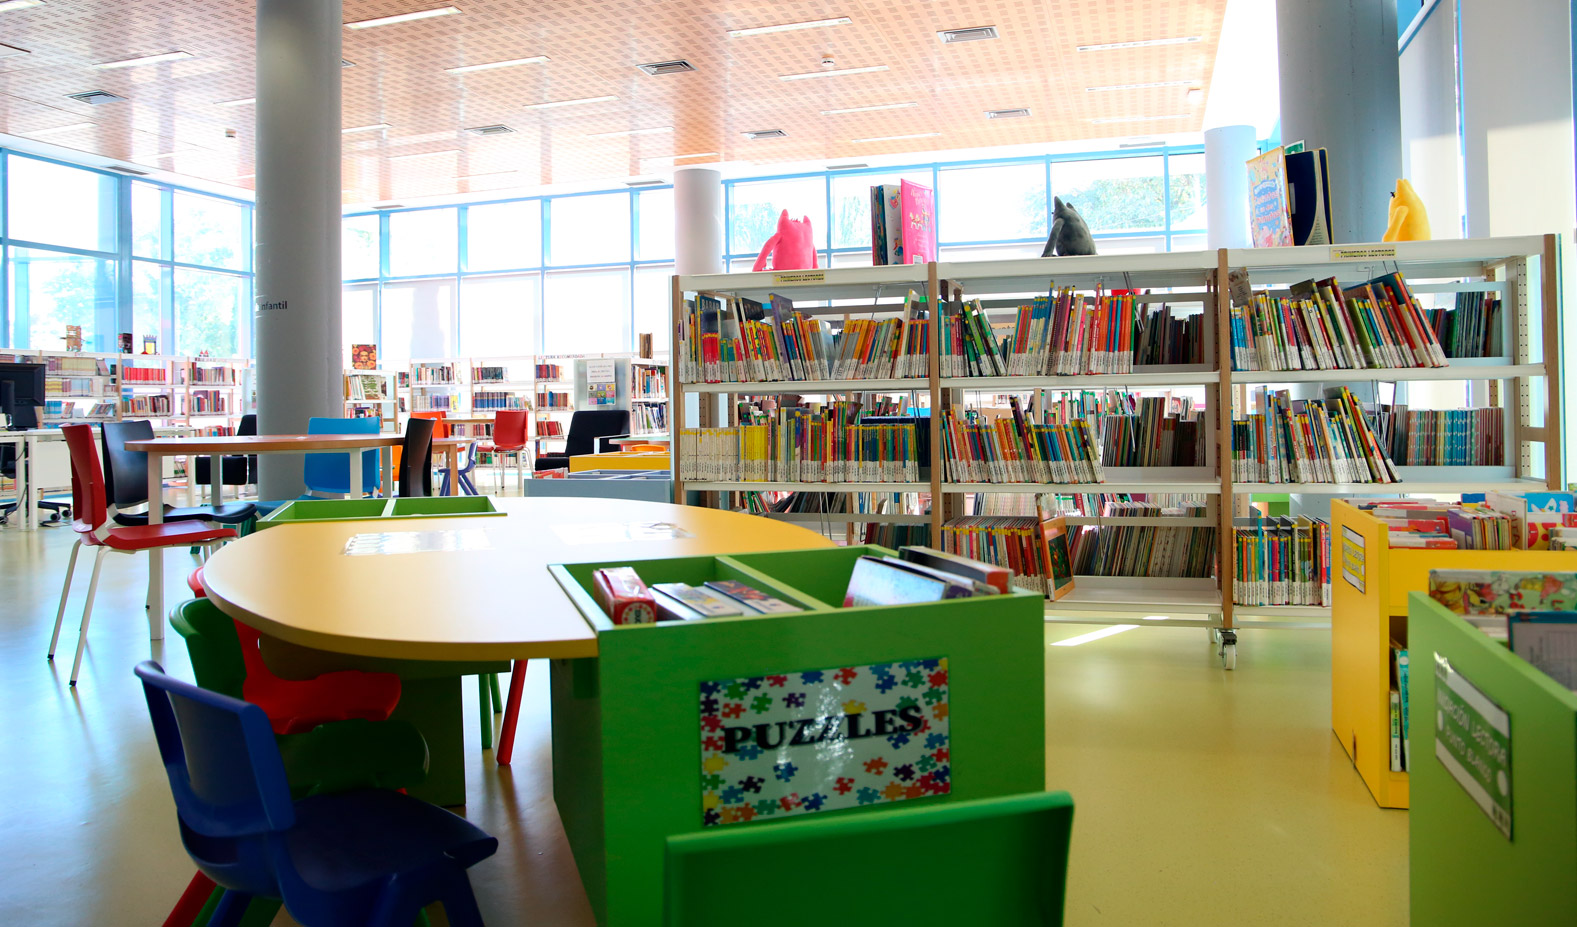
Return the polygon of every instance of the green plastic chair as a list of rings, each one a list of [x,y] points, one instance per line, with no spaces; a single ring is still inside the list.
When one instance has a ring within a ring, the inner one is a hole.
[[[754,927],[795,927],[822,922],[834,911],[836,923],[928,927],[955,927],[962,924],[1061,926],[1074,801],[1065,791],[936,804],[850,814],[812,815],[795,820],[734,825],[666,838],[665,927],[722,927],[748,923]],[[763,892],[763,880],[785,872],[825,874],[798,890]]]

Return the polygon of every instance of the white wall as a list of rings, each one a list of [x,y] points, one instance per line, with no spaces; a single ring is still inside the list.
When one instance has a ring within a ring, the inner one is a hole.
[[[1463,237],[1463,215],[1461,161],[1458,128],[1455,46],[1455,0],[1440,0],[1402,52],[1399,61],[1401,123],[1404,174],[1423,201],[1429,217],[1432,237],[1439,239]]]

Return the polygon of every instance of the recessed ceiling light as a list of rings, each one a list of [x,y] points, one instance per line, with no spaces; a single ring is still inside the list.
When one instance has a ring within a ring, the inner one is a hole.
[[[937,34],[940,41],[944,44],[956,44],[966,42],[995,39],[1000,37],[995,26],[981,26],[939,31]]]
[[[100,105],[117,102],[122,102],[126,98],[101,90],[94,90],[67,95],[74,100],[91,105]]]
[[[586,138],[606,138],[667,133],[673,131],[673,126],[662,126],[649,128],[630,130],[587,134]]]
[[[344,128],[343,127],[342,134],[347,134],[370,131],[378,131],[392,128],[391,124],[383,123]]]
[[[881,142],[941,136],[941,132],[929,132],[927,133],[919,133],[889,136],[859,138],[850,140],[855,143]]]
[[[652,178],[650,179],[638,179],[625,181],[626,186],[637,187],[661,185],[666,182],[659,178]]]
[[[464,129],[465,132],[471,134],[479,136],[493,136],[505,134],[513,134],[516,130],[504,124],[493,124],[484,126],[471,127]]]
[[[1031,113],[1030,109],[1026,107],[1019,107],[985,111],[985,116],[989,119],[1005,119],[1029,117]]]
[[[525,108],[547,108],[606,102],[617,100],[616,96],[598,96],[597,97],[552,101],[526,105]]]
[[[539,55],[530,57],[506,60],[488,63],[449,68],[445,69],[446,73],[459,74],[520,66],[528,64],[546,63],[551,60],[546,56]]]
[[[342,69],[350,68],[355,66],[354,62],[342,58],[341,65]]]
[[[1123,90],[1144,89],[1179,86],[1189,86],[1196,85],[1200,82],[1196,79],[1192,80],[1157,81],[1126,84],[1086,87],[1086,92],[1119,91]]]
[[[116,69],[164,62],[187,59],[193,57],[190,53],[178,50],[170,52],[101,63],[92,66],[97,69]]]
[[[4,12],[24,9],[42,5],[43,0],[4,0],[4,2],[0,2],[0,12]]]
[[[405,22],[459,14],[461,10],[452,6],[436,8],[353,22],[344,23],[344,27],[357,30]]]
[[[1169,38],[1086,45],[1077,46],[1077,51],[1081,52],[1118,49],[1196,43],[1202,41],[1202,36],[1186,36]]]
[[[648,63],[636,65],[637,69],[651,76],[661,76],[696,71],[694,65],[684,59]]]
[[[852,20],[846,16],[835,18],[732,30],[727,33],[729,37],[741,37],[782,32],[851,24]]]
[[[780,80],[787,81],[822,78],[863,73],[879,72],[889,70],[888,66],[883,65],[854,68],[836,69],[786,75],[780,75]]]
[[[78,130],[86,128],[93,128],[95,124],[88,122],[80,122],[76,123],[52,127],[25,133],[25,137],[36,138]]]
[[[1135,116],[1111,117],[1095,118],[1088,120],[1092,123],[1101,124],[1134,122],[1153,121],[1171,119],[1191,118],[1190,114],[1165,114],[1161,115]]]
[[[836,109],[820,111],[822,115],[830,115],[912,108],[919,106],[917,102],[894,103]]]
[[[214,105],[220,106],[241,106],[255,104],[257,98],[244,98],[234,100],[219,102]]]
[[[787,133],[781,129],[767,129],[765,130],[756,130],[746,131],[742,133],[747,139],[756,140],[787,137]]]

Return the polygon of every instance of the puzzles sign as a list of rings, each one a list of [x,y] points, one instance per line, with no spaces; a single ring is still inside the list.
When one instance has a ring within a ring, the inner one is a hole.
[[[948,659],[941,657],[701,682],[700,709],[702,825],[707,827],[860,806],[886,804],[950,792]]]

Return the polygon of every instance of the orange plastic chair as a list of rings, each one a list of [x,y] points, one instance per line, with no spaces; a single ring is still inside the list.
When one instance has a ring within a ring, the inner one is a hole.
[[[665,452],[669,449],[665,445],[651,444],[636,444],[632,445],[624,445],[619,449],[623,452]]]

